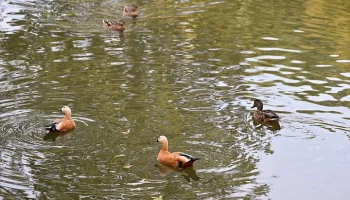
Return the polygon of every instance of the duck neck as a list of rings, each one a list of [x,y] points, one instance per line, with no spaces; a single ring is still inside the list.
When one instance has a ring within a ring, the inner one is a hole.
[[[161,152],[162,151],[168,151],[168,142],[167,141],[163,141],[162,144]]]
[[[69,120],[71,120],[72,119],[70,114],[65,114],[65,118]]]

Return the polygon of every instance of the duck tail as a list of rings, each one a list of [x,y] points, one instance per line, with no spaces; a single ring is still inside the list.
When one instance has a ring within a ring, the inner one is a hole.
[[[201,158],[196,158],[188,154],[182,153],[180,153],[180,156],[183,156],[189,159],[191,159],[187,162],[182,164],[183,169],[184,168],[193,166],[193,163]]]
[[[195,162],[196,161],[201,159],[199,158],[191,158],[191,161]]]
[[[198,160],[200,160],[200,158],[191,158],[190,161],[186,162],[190,165],[193,165],[194,162]]]
[[[199,158],[192,158],[187,162],[182,164],[182,168],[192,167],[194,162],[197,160],[199,160]]]
[[[58,123],[54,123],[50,124],[46,126],[45,125],[45,130],[47,130],[51,132],[57,132],[58,130],[57,131],[56,127]]]
[[[110,22],[107,20],[103,19],[102,21],[104,25],[105,24],[106,26],[110,26]]]

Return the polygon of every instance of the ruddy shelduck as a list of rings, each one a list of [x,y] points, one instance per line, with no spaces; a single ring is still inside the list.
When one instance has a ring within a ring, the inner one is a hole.
[[[125,5],[123,11],[123,15],[126,16],[132,17],[134,18],[138,16],[138,9],[137,5],[133,4],[129,5]]]
[[[254,102],[253,106],[251,108],[257,107],[257,109],[254,113],[254,119],[258,121],[269,122],[276,122],[279,120],[279,116],[273,111],[271,110],[263,110],[263,104],[261,100],[259,99],[255,99]]]
[[[161,149],[158,155],[157,159],[161,164],[178,168],[183,168],[192,167],[194,162],[199,159],[187,154],[180,152],[174,152],[172,153],[168,151],[168,141],[166,137],[164,136],[160,136],[156,141],[161,143],[162,145]]]
[[[71,109],[67,106],[63,106],[62,108],[62,112],[65,114],[64,118],[60,119],[56,119],[47,127],[45,129],[50,131],[51,132],[63,132],[73,130],[76,128],[76,124],[72,118],[71,115]]]

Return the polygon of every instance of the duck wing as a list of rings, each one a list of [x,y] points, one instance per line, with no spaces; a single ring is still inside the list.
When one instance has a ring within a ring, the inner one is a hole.
[[[57,121],[50,124],[45,127],[45,130],[49,130],[51,132],[56,132],[60,130],[57,129],[58,125],[62,122],[60,121],[58,121],[54,120]]]
[[[183,168],[190,167],[191,167],[196,160],[199,160],[199,158],[196,158],[188,154],[180,152],[174,152],[174,153],[176,156],[176,158],[179,163],[179,167]]]
[[[199,158],[196,158],[188,154],[180,152],[179,155],[180,157],[184,157],[192,161],[192,160],[196,161],[194,160],[199,160]]]
[[[263,112],[266,118],[269,118],[271,120],[278,120],[279,118],[279,117],[274,111],[270,110],[263,110]]]

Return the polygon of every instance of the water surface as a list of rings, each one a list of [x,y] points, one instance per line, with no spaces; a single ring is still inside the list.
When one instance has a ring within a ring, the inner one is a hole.
[[[138,19],[127,19],[127,29],[121,34],[103,29],[101,19],[120,19],[125,1],[8,1],[0,1],[0,199],[32,198],[43,199],[151,199],[156,196],[165,199],[346,199],[350,194],[348,187],[350,158],[349,154],[350,90],[350,53],[349,49],[350,3],[344,0],[335,1],[323,0],[286,2],[282,1],[156,1],[135,1],[141,10]],[[157,165],[156,157],[161,146],[154,142],[159,135],[166,135],[170,143],[170,150],[187,152],[202,159],[195,163],[194,171],[172,171]],[[72,134],[48,134],[42,129],[52,119],[62,116],[60,109],[64,105],[71,106],[78,127]],[[255,98],[263,99],[265,109],[272,109],[282,116],[278,128],[253,123],[251,107]],[[130,134],[122,134],[129,129]]]

